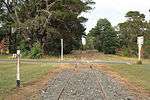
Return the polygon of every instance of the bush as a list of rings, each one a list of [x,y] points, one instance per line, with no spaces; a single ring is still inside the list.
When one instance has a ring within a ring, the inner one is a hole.
[[[138,51],[136,47],[133,48],[125,47],[123,48],[118,52],[117,53],[122,56],[133,57],[137,57],[138,55]]]
[[[125,48],[121,49],[118,53],[119,55],[124,56],[130,56],[129,49],[128,48]]]
[[[144,58],[150,58],[150,46],[144,46]]]
[[[27,57],[30,53],[30,51],[26,50],[27,51],[22,51],[22,57]]]
[[[21,40],[23,41],[20,41],[19,45],[20,43],[19,48],[21,50],[23,58],[24,57],[28,56],[29,52],[30,54],[30,49],[27,41]]]
[[[42,57],[43,53],[42,48],[40,44],[41,43],[36,42],[38,43],[34,43],[32,48],[31,49],[29,57],[33,59],[37,59]]]

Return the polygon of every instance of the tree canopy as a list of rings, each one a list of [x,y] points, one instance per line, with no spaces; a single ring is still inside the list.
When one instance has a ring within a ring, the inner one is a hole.
[[[129,55],[137,55],[137,37],[140,36],[144,36],[145,43],[150,39],[150,35],[149,30],[150,32],[150,26],[149,21],[148,23],[145,19],[145,15],[137,11],[131,11],[127,12],[127,13],[125,17],[128,19],[125,22],[121,23],[118,24],[119,30],[119,36],[121,41],[120,43],[124,49],[125,48],[129,50],[127,51]]]
[[[98,51],[103,52],[107,54],[114,54],[116,53],[117,43],[118,38],[117,40],[117,34],[111,24],[107,19],[100,19],[97,21],[97,25],[93,28],[92,27],[92,31],[91,29],[88,35],[88,39],[90,37],[94,37],[94,39],[93,44]]]
[[[29,50],[33,47],[34,43],[39,42],[43,50],[44,55],[45,54],[55,54],[59,53],[60,49],[60,39],[64,38],[64,53],[69,53],[73,48],[77,49],[80,47],[81,43],[81,39],[84,34],[85,29],[82,23],[84,23],[87,19],[83,17],[79,17],[83,11],[84,12],[85,12],[91,9],[92,9],[90,5],[95,3],[91,0],[18,0],[0,0],[0,22],[2,26],[0,29],[2,31],[0,34],[4,34],[5,38],[6,38],[10,45],[9,46],[10,51],[14,52],[17,49],[25,50]],[[23,44],[26,46],[21,46]]]

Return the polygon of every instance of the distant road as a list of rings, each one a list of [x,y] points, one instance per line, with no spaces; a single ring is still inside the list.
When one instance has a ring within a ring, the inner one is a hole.
[[[58,64],[61,64],[59,63],[68,64],[78,64],[76,63],[83,64],[89,63],[92,64],[131,64],[131,62],[119,61],[112,61],[98,60],[79,60],[67,61],[63,60],[65,61],[58,61],[60,60],[56,61],[52,61],[44,60],[39,60],[27,59],[23,59],[22,58],[21,63],[27,63],[35,64],[38,63],[36,64],[41,63]],[[16,60],[10,60],[4,59],[0,59],[0,63],[16,63]]]

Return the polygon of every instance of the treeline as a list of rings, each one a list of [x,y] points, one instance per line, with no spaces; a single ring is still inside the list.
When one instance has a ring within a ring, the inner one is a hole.
[[[91,0],[0,0],[0,40],[6,41],[7,42],[10,53],[15,53],[17,49],[20,49],[24,54],[28,55],[32,55],[32,57],[36,56],[37,53],[39,58],[42,54],[50,55],[48,54],[59,54],[60,50],[60,39],[64,39],[64,53],[66,54],[71,52],[71,50],[75,49],[79,49],[81,45],[81,39],[84,34],[85,28],[82,23],[86,22],[88,20],[80,15],[82,13],[92,9],[90,5],[95,3]]]
[[[117,53],[126,56],[136,56],[138,51],[137,42],[137,37],[140,36],[144,36],[144,49],[142,50],[142,54],[143,54],[145,58],[150,58],[150,22],[145,19],[145,15],[137,11],[129,11],[125,16],[127,20],[125,22],[121,23],[120,23],[115,27],[112,26],[110,22],[106,19],[99,19],[95,27],[91,29],[87,36],[87,43],[86,48],[89,49],[96,49],[101,52],[103,52],[106,54],[115,54]]]

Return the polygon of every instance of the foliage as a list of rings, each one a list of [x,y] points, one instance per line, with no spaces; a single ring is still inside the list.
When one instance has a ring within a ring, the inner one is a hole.
[[[86,43],[85,48],[89,50],[93,50],[94,49],[94,45],[95,37],[90,34],[88,34],[86,38]]]
[[[94,4],[95,3],[91,0],[83,0],[85,1],[79,0],[28,0],[18,0],[20,1],[14,0],[10,1],[0,0],[0,23],[2,23],[2,27],[6,29],[4,33],[7,33],[5,38],[8,38],[10,46],[10,51],[12,51],[18,48],[13,48],[15,47],[19,47],[20,44],[23,39],[25,41],[23,42],[28,42],[28,48],[29,46],[30,50],[35,42],[39,42],[41,46],[44,53],[47,54],[51,54],[52,52],[57,54],[60,50],[60,39],[63,38],[65,47],[64,53],[70,53],[71,50],[75,48],[77,49],[80,48],[81,43],[81,38],[84,34],[85,29],[82,23],[86,21],[87,19],[83,17],[78,17],[82,13],[87,11],[91,9],[90,4]],[[30,37],[30,41],[28,40]]]
[[[4,35],[3,29],[0,27],[0,41],[3,39]]]
[[[31,49],[29,57],[33,59],[41,58],[42,56],[43,51],[42,50],[40,43],[34,43],[32,48]]]
[[[150,45],[145,46],[143,47],[144,49],[144,53],[143,54],[144,58],[149,58],[150,60]]]
[[[94,42],[94,46],[99,52],[103,52],[107,54],[114,54],[116,53],[116,49],[118,46],[117,41],[118,43],[117,32],[116,33],[113,27],[112,27],[110,22],[106,19],[99,19],[96,26],[89,32],[88,37],[93,36],[95,38]]]
[[[148,48],[144,48],[147,49],[143,51],[145,51],[144,54],[144,58],[146,59],[150,59],[150,51],[149,53],[150,47]]]
[[[137,55],[138,50],[136,49],[138,49],[137,42],[137,37],[140,36],[144,36],[144,41],[147,42],[150,38],[150,33],[149,35],[150,30],[150,26],[148,22],[145,19],[145,15],[140,13],[141,12],[135,11],[130,11],[126,14],[125,18],[126,16],[127,20],[125,22],[121,23],[118,24],[119,30],[118,34],[119,32],[120,43],[120,47],[124,49],[128,49],[128,54],[126,54],[132,56]],[[146,45],[145,43],[144,45]]]

